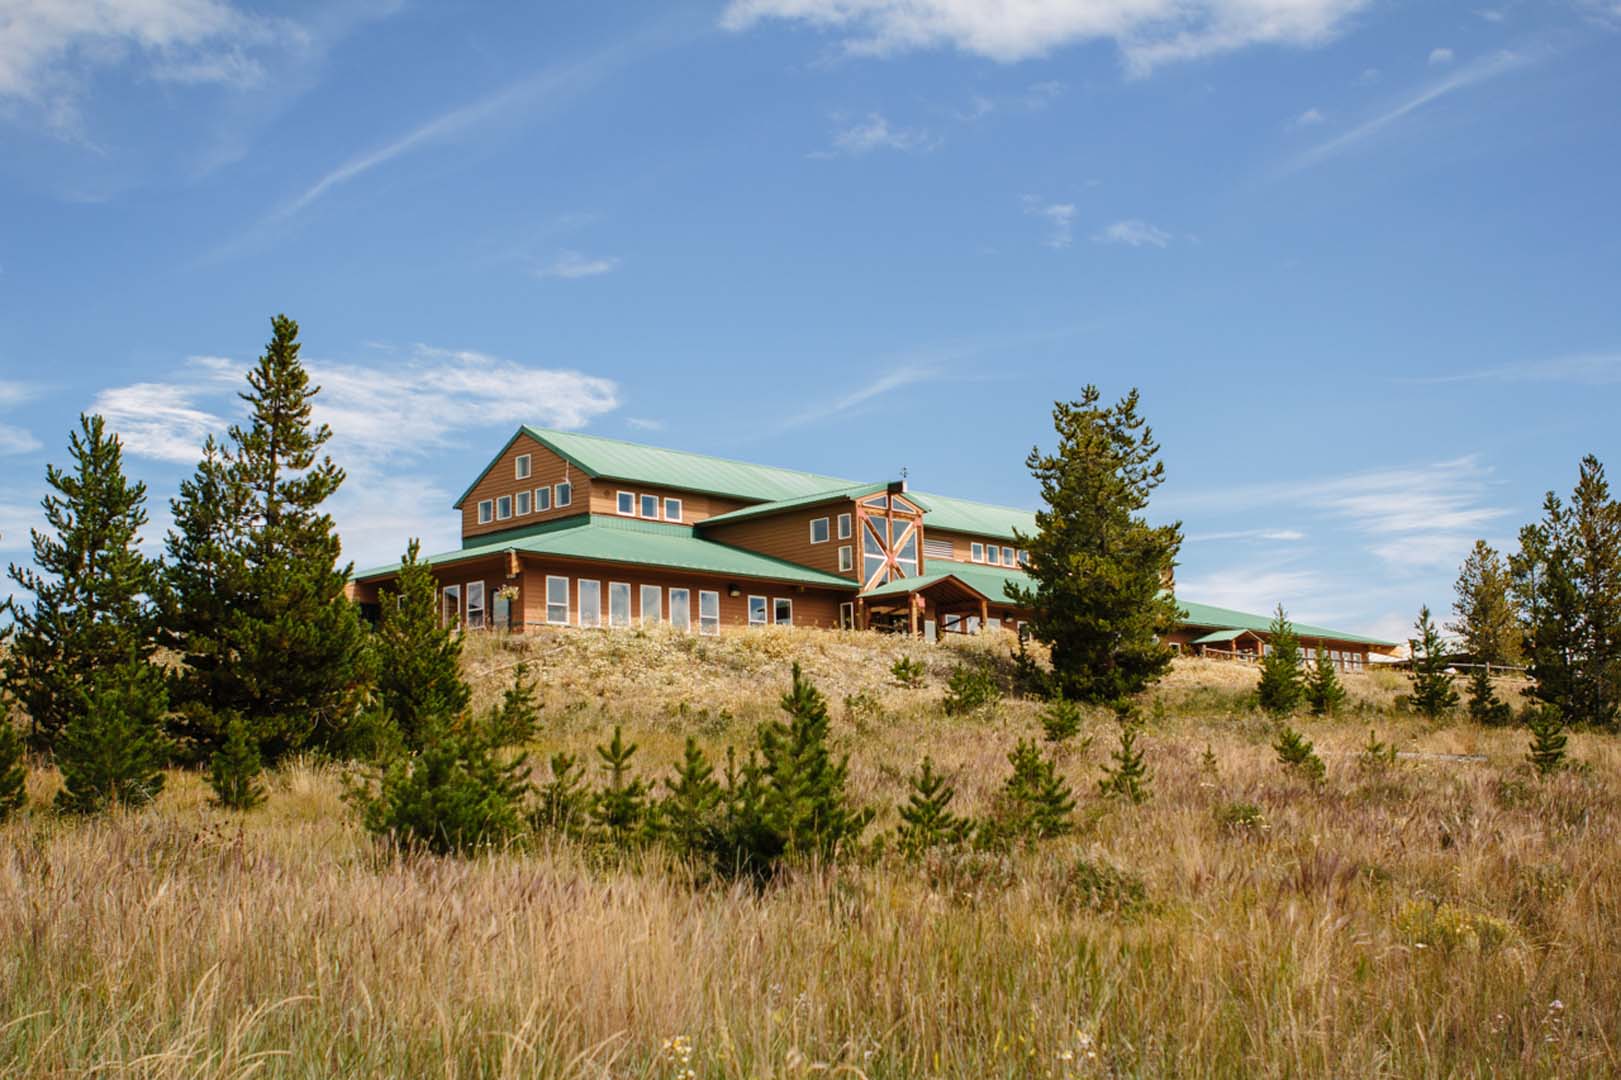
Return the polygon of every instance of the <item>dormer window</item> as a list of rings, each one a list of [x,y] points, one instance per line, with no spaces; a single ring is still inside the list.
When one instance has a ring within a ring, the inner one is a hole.
[[[530,454],[523,454],[516,457],[515,462],[515,478],[519,480],[524,480],[529,478],[531,474],[532,459]]]
[[[657,520],[659,516],[659,496],[643,494],[640,499],[640,513],[642,517]]]
[[[828,543],[830,522],[828,517],[820,517],[811,520],[809,524],[809,543],[814,544]]]
[[[971,561],[976,562],[983,562],[985,559],[985,548],[983,543],[977,542],[973,542],[970,546]]]
[[[634,516],[635,512],[636,498],[633,492],[619,491],[617,495],[616,510],[619,515]]]
[[[493,500],[483,500],[478,503],[477,510],[477,519],[480,524],[488,524],[493,520],[494,514]]]
[[[554,485],[554,504],[556,508],[565,508],[571,504],[572,494],[572,486],[570,481],[563,481]]]
[[[497,520],[505,520],[512,517],[512,500],[511,496],[501,496],[496,501],[496,514]]]
[[[678,498],[667,498],[663,499],[664,515],[665,520],[678,522],[682,520],[683,512],[682,500]]]

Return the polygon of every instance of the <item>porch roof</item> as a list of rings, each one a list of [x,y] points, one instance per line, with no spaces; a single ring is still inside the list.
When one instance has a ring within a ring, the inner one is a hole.
[[[1244,635],[1257,636],[1254,631],[1240,628],[1214,631],[1193,640],[1192,644],[1214,644],[1231,642]]]

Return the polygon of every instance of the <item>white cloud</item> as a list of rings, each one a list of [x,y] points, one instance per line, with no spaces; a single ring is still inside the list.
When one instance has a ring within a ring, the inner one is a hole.
[[[1046,220],[1051,228],[1043,244],[1060,250],[1071,246],[1073,237],[1073,224],[1076,214],[1076,206],[1068,203],[1046,203],[1037,197],[1026,195],[1023,200],[1026,213]]]
[[[1485,21],[1493,23],[1500,23],[1505,21],[1506,13],[1499,9],[1478,9],[1474,12],[1478,17]]]
[[[835,132],[830,149],[812,152],[809,156],[815,158],[831,158],[841,156],[860,156],[876,150],[885,149],[903,152],[933,150],[940,142],[923,129],[892,128],[886,118],[878,112],[872,112],[861,122]]]
[[[1307,109],[1291,122],[1291,126],[1298,129],[1320,125],[1325,121],[1325,116],[1317,107]]]
[[[1509,364],[1455,374],[1403,380],[1409,382],[1428,383],[1489,382],[1514,383],[1564,383],[1593,386],[1621,383],[1621,352],[1584,354]]]
[[[1370,85],[1379,82],[1382,78],[1382,71],[1376,67],[1370,67],[1363,70],[1358,79],[1358,82],[1363,85]]]
[[[573,250],[566,250],[559,253],[553,260],[536,268],[536,276],[569,280],[605,275],[617,269],[621,262],[621,258],[609,256],[587,256]]]
[[[0,7],[0,98],[17,99],[39,110],[53,127],[68,133],[77,127],[77,103],[93,73],[125,67],[154,80],[190,84],[209,83],[241,88],[260,84],[265,70],[253,51],[269,45],[302,44],[305,33],[288,21],[251,14],[220,0],[6,0]]]
[[[1428,63],[1432,66],[1443,66],[1451,64],[1456,56],[1451,48],[1438,47],[1429,52]]]
[[[90,411],[102,415],[111,429],[118,433],[128,454],[182,464],[193,464],[198,460],[200,447],[209,433],[223,433],[227,422],[220,416],[196,406],[196,398],[203,395],[205,387],[160,383],[139,383],[101,391],[91,404]]]
[[[826,419],[854,410],[883,395],[904,387],[940,378],[940,372],[934,367],[908,364],[884,373],[864,386],[829,403],[808,409],[779,422],[779,428],[791,428]]]
[[[1298,542],[1306,539],[1306,533],[1293,529],[1247,529],[1190,534],[1184,537],[1186,543],[1192,543],[1226,541],[1244,541],[1251,540],[1288,543]]]
[[[1309,167],[1345,152],[1420,109],[1450,95],[1501,76],[1535,61],[1537,57],[1527,54],[1503,51],[1466,65],[1444,79],[1431,85],[1392,108],[1308,150],[1294,159],[1288,168],[1296,170]]]
[[[655,431],[662,431],[666,426],[664,421],[650,418],[631,417],[626,420],[626,425],[636,430]]]
[[[1169,233],[1151,224],[1138,219],[1127,219],[1109,225],[1093,236],[1093,242],[1124,245],[1136,248],[1148,246],[1165,249],[1171,243],[1172,237]]]
[[[1177,580],[1175,590],[1177,596],[1186,600],[1253,613],[1270,613],[1281,601],[1294,618],[1299,617],[1295,610],[1302,599],[1319,600],[1324,587],[1323,577],[1311,570],[1270,570],[1256,567],[1216,570],[1198,577]]]
[[[21,427],[0,422],[0,455],[29,453],[40,448],[42,443],[29,431]],[[13,380],[0,380],[0,409],[10,408],[30,400],[36,393],[34,386]]]
[[[1027,88],[1024,99],[1025,106],[1032,110],[1040,110],[1045,108],[1062,95],[1065,89],[1065,84],[1057,80],[1048,80],[1033,84]]]
[[[837,33],[846,52],[882,56],[920,49],[948,47],[1009,63],[1041,56],[1070,45],[1099,40],[1114,41],[1131,71],[1142,74],[1163,63],[1232,51],[1259,44],[1312,47],[1331,41],[1370,0],[1007,0],[993,5],[977,0],[732,0],[721,21],[725,27],[741,31],[769,18],[800,22]]]
[[[30,529],[44,528],[44,517],[37,502],[29,504],[0,499],[0,552],[31,551]]]

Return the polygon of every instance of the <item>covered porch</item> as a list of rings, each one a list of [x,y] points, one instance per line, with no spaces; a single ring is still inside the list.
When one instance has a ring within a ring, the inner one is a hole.
[[[856,599],[857,627],[928,637],[946,633],[968,634],[993,622],[990,598],[949,570],[919,576],[899,578],[863,592]]]

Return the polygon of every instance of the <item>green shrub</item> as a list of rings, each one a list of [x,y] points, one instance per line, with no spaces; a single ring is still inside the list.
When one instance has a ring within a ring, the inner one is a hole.
[[[576,757],[565,752],[557,752],[549,761],[550,779],[540,787],[533,819],[537,828],[558,832],[566,836],[577,837],[583,835],[594,799],[591,792],[586,788],[583,766]]]
[[[690,859],[714,855],[721,833],[722,786],[714,777],[714,769],[694,737],[687,736],[683,760],[672,777],[664,781],[667,794],[657,805],[655,819],[659,838],[679,857]]]
[[[1394,743],[1386,743],[1378,739],[1374,730],[1370,728],[1368,739],[1358,757],[1358,766],[1363,772],[1371,774],[1381,772],[1395,764],[1397,751]]]
[[[5,820],[26,803],[27,798],[26,785],[27,772],[24,742],[20,732],[11,722],[0,715],[0,823]],[[0,709],[5,704],[0,700]]]
[[[616,725],[610,743],[596,746],[601,768],[607,775],[606,783],[597,793],[589,810],[593,825],[604,838],[618,846],[632,846],[646,837],[648,822],[648,788],[645,782],[631,775],[631,761],[638,747],[624,742],[621,728]]]
[[[530,678],[528,664],[520,661],[515,670],[512,684],[504,691],[500,704],[491,708],[485,719],[486,733],[494,746],[522,746],[534,738],[540,716],[540,707],[536,700],[535,682]]]
[[[1319,783],[1324,780],[1326,772],[1324,763],[1314,750],[1312,743],[1299,732],[1286,724],[1279,727],[1278,735],[1272,746],[1280,763],[1291,769],[1300,773],[1313,783]]]
[[[944,701],[946,714],[956,716],[967,715],[996,704],[1001,698],[1001,691],[993,675],[984,669],[971,667],[959,663],[954,668],[948,680],[948,689]]]
[[[1048,742],[1059,744],[1065,743],[1079,732],[1085,715],[1079,705],[1066,699],[1060,694],[1051,699],[1045,706],[1039,715],[1045,737]]]
[[[1069,785],[1057,772],[1055,759],[1042,757],[1034,742],[1021,739],[1007,758],[1013,770],[993,800],[989,815],[980,827],[979,840],[982,846],[993,849],[1004,849],[1015,843],[1033,845],[1038,841],[1065,835],[1073,830],[1074,797]]]
[[[903,655],[894,661],[890,669],[891,673],[901,685],[913,688],[920,686],[924,679],[926,672],[925,664]]]
[[[1150,786],[1152,775],[1146,765],[1144,753],[1135,746],[1140,727],[1128,706],[1117,706],[1117,719],[1119,726],[1119,745],[1111,754],[1110,761],[1102,766],[1104,775],[1099,782],[1100,793],[1106,798],[1125,798],[1135,805],[1145,802],[1151,797]]]
[[[226,725],[226,737],[221,747],[211,758],[209,779],[217,804],[227,809],[241,811],[251,810],[265,801],[265,793],[259,781],[262,769],[258,748],[241,717],[232,717]]]
[[[1148,902],[1146,885],[1140,877],[1106,863],[1080,858],[1063,871],[1056,890],[1060,903],[1067,908],[1121,916],[1131,916],[1143,910]]]
[[[168,701],[161,669],[137,659],[97,676],[90,697],[68,722],[58,745],[56,759],[64,784],[55,801],[61,810],[78,813],[93,813],[113,807],[138,807],[151,801],[161,790],[165,779],[161,770],[170,748],[161,728]]]
[[[1567,742],[1564,718],[1556,706],[1542,704],[1526,706],[1524,721],[1531,735],[1527,759],[1541,776],[1547,776],[1564,767]]]
[[[1230,802],[1216,808],[1215,819],[1219,827],[1227,832],[1237,834],[1250,834],[1264,831],[1267,827],[1264,814],[1257,804],[1243,802]]]
[[[366,829],[401,846],[441,854],[464,854],[508,843],[524,832],[524,802],[528,789],[525,757],[503,758],[482,730],[424,718],[418,729],[419,750],[414,754],[397,756],[374,782],[350,787],[349,798],[359,806]]]
[[[910,790],[907,803],[898,808],[902,823],[897,830],[898,847],[907,855],[914,855],[934,847],[959,845],[967,838],[974,826],[971,820],[953,813],[949,808],[955,797],[955,790],[944,777],[934,771],[931,757],[925,756],[918,772],[908,779]]]

